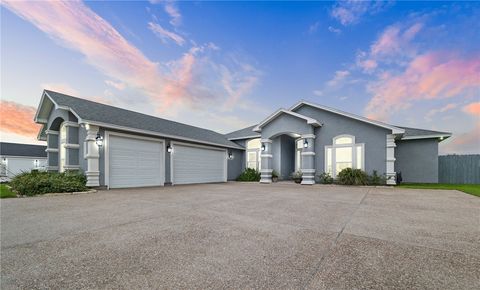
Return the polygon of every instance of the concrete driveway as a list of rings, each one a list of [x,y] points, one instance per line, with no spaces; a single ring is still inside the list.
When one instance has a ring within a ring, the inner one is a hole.
[[[321,289],[382,288],[480,289],[480,198],[455,191],[326,186],[301,186],[293,184],[275,184],[269,185],[238,183],[102,191],[97,193],[72,196],[43,197],[1,200],[1,289],[72,288],[139,289],[144,288],[262,288]]]

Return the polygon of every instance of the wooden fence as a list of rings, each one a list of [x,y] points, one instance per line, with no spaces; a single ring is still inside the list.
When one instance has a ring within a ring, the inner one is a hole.
[[[451,155],[439,156],[438,168],[439,178],[439,183],[462,184],[480,184],[480,154],[473,154],[471,155]]]

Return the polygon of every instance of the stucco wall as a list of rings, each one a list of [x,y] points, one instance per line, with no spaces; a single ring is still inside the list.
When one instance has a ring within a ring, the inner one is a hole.
[[[261,139],[271,139],[282,134],[290,133],[302,135],[309,134],[313,134],[313,128],[311,125],[307,124],[306,120],[301,119],[297,117],[286,114],[282,114],[266,125],[262,128],[261,135]]]
[[[395,149],[395,171],[402,173],[403,182],[413,182],[434,183],[438,183],[438,143],[437,139],[420,139],[418,140],[405,140],[396,142],[397,147]]]
[[[230,180],[235,180],[245,169],[246,164],[245,157],[245,151],[243,150],[233,149],[229,149],[229,151],[233,153],[234,157],[233,160],[228,160],[227,165],[228,172],[227,179]]]
[[[380,127],[316,108],[304,105],[296,110],[296,112],[315,119],[324,125],[315,129],[315,133],[316,137],[315,142],[315,159],[317,174],[324,172],[325,146],[332,145],[332,139],[337,136],[343,134],[355,135],[356,143],[365,143],[365,170],[369,173],[376,169],[379,174],[384,174],[386,170],[386,134],[390,134],[391,130]]]

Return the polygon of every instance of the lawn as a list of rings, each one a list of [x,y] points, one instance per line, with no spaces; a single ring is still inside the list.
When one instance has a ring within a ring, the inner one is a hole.
[[[473,195],[480,197],[480,184],[440,184],[418,183],[403,183],[397,186],[400,187],[406,188],[427,189],[438,189],[453,190],[457,190]]]
[[[0,184],[0,198],[11,198],[16,197],[16,194],[9,189],[6,184]]]

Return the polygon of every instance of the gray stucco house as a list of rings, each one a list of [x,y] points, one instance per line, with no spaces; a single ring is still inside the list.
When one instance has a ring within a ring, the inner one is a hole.
[[[288,179],[292,172],[300,169],[303,173],[303,184],[314,184],[316,175],[328,171],[334,178],[340,170],[347,167],[359,168],[369,173],[376,171],[387,176],[389,184],[395,184],[395,172],[402,172],[404,182],[438,182],[438,143],[451,135],[450,133],[394,126],[302,100],[290,108],[278,110],[258,124],[225,135],[212,131],[70,96],[56,92],[44,90],[34,121],[43,125],[38,138],[47,141],[47,168],[52,171],[81,170],[86,173],[88,186],[106,186],[110,188],[152,186],[198,183],[223,182],[235,179],[247,166],[261,171],[261,183],[270,183],[272,170],[279,172],[281,179]]]

